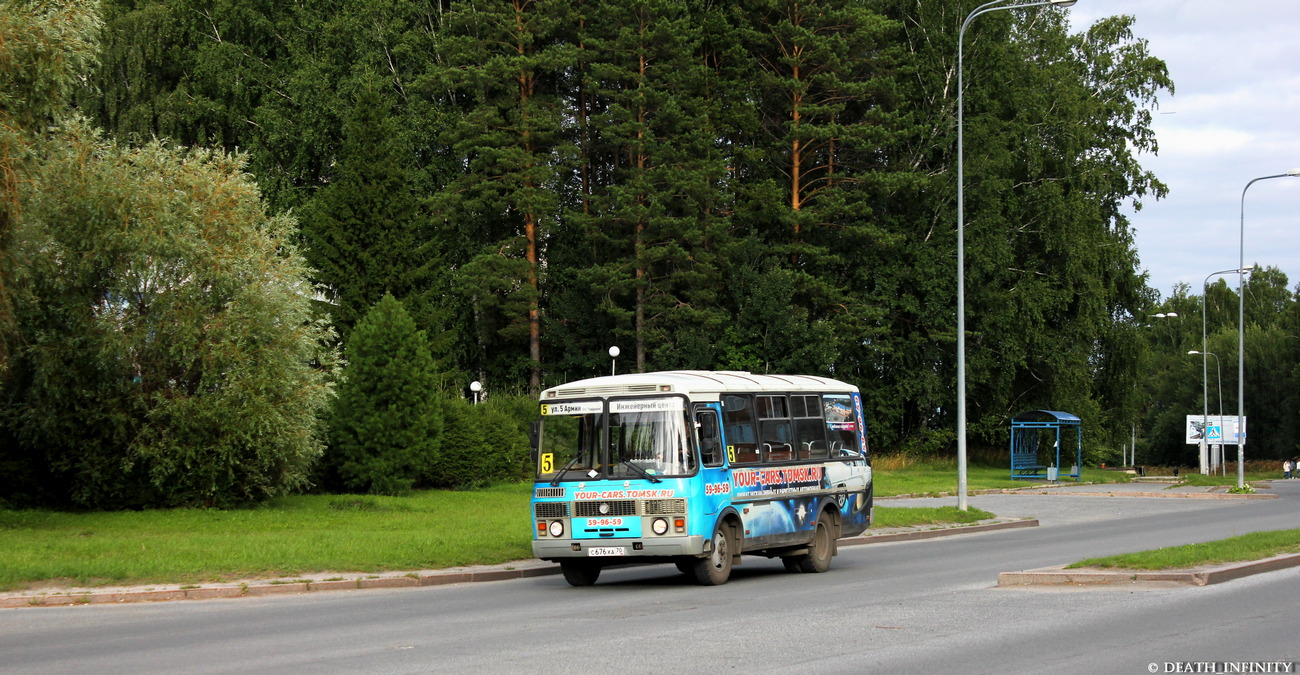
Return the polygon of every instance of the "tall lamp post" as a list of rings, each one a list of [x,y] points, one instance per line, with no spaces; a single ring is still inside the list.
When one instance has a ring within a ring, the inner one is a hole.
[[[1203,282],[1203,290],[1201,300],[1202,308],[1202,349],[1198,352],[1189,352],[1189,354],[1198,353],[1202,355],[1203,367],[1203,417],[1208,417],[1208,384],[1207,341],[1207,310],[1208,280],[1216,275],[1249,271],[1254,269],[1254,265],[1235,269],[1216,271],[1206,276]],[[1222,414],[1221,405],[1221,380],[1220,383],[1220,418]],[[1202,456],[1202,472],[1204,475],[1204,450]],[[1223,446],[1222,429],[1221,434],[1220,446]],[[1216,365],[1219,359],[1216,355]]]
[[[964,163],[963,56],[964,34],[970,23],[979,15],[999,10],[1022,9],[1044,6],[1070,7],[1078,0],[1041,0],[1027,3],[1005,4],[1011,0],[994,0],[978,7],[967,16],[960,27],[957,57],[957,340],[957,361],[958,397],[957,401],[958,447],[958,509],[964,511],[968,510],[967,479],[966,366],[964,292]]]
[[[1219,358],[1216,354],[1202,351],[1190,350],[1187,355],[1202,355],[1203,365],[1209,356],[1215,357],[1216,363],[1216,369],[1219,399],[1218,416],[1220,424],[1220,441],[1219,446],[1222,447],[1222,439],[1223,435],[1222,426],[1222,398],[1221,375],[1221,363]],[[1208,433],[1208,410],[1207,377],[1203,381],[1203,439],[1208,440],[1207,436],[1204,435]],[[1211,461],[1211,470],[1217,462]],[[1221,465],[1222,456],[1219,462]]]
[[[1293,168],[1285,173],[1254,178],[1247,183],[1243,189],[1240,204],[1239,265],[1238,273],[1239,279],[1239,327],[1238,380],[1238,402],[1239,406],[1237,426],[1238,470],[1237,489],[1244,489],[1244,447],[1246,439],[1244,424],[1244,279],[1245,272],[1244,253],[1244,208],[1246,192],[1255,182],[1270,179],[1300,176],[1300,168]]]

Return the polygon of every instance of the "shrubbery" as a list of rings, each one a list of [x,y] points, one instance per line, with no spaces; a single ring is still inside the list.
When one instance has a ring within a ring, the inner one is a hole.
[[[15,244],[14,304],[18,337],[0,392],[0,464],[9,472],[3,489],[12,501],[98,508],[243,505],[302,488],[323,447],[320,415],[330,401],[335,358],[329,325],[312,314],[307,267],[294,247],[294,223],[290,218],[269,216],[241,159],[217,152],[179,149],[156,141],[137,148],[102,139],[97,131],[73,120],[54,131],[26,173]]]
[[[348,342],[346,352],[348,361],[331,422],[331,445],[324,465],[324,485],[327,489],[382,494],[402,494],[414,488],[462,488],[530,475],[527,425],[535,413],[531,397],[494,397],[474,406],[443,386],[453,378],[442,371],[430,350],[425,333],[418,330],[401,302],[386,294],[357,325]]]

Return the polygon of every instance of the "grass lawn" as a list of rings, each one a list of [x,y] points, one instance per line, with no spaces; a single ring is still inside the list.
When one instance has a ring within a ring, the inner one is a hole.
[[[1286,553],[1300,553],[1300,529],[1258,532],[1222,540],[1113,556],[1083,560],[1068,566],[1069,568],[1094,567],[1147,570],[1165,570],[1259,560]]]
[[[253,578],[278,579],[319,572],[370,573],[382,571],[434,569],[475,564],[492,564],[530,558],[531,523],[528,514],[532,483],[520,483],[462,492],[427,491],[404,497],[313,495],[278,499],[256,509],[230,511],[185,509],[132,512],[74,513],[47,511],[0,511],[0,591],[46,584],[62,586],[97,586],[158,583],[197,584]],[[875,527],[896,527],[973,522],[993,515],[974,509],[964,513],[953,507],[913,509],[877,506]]]
[[[872,524],[872,528],[906,527],[917,527],[931,525],[958,524],[968,524],[995,517],[995,514],[971,507],[966,511],[961,511],[955,506],[922,508],[877,506],[875,510],[875,520]]]
[[[1235,472],[1230,474],[1221,476],[1215,475],[1208,476],[1192,472],[1180,476],[1184,485],[1201,486],[1226,486],[1235,487],[1237,483],[1237,476]],[[1269,480],[1277,476],[1247,471],[1244,477],[1245,482]]]
[[[955,461],[931,460],[916,462],[909,462],[899,468],[894,466],[898,462],[888,461],[878,462],[875,471],[875,495],[881,497],[915,494],[920,495],[944,493],[956,493],[958,476]],[[968,491],[987,489],[1026,487],[1045,484],[1041,481],[1011,480],[1009,466],[967,465],[967,483]],[[1129,482],[1130,475],[1119,471],[1084,468],[1081,482],[1109,483]]]
[[[426,491],[407,497],[316,495],[277,499],[257,509],[228,511],[185,509],[135,512],[71,513],[44,511],[0,511],[0,589],[13,589],[39,583],[82,586],[161,583],[198,583],[247,578],[279,578],[322,571],[361,572],[432,569],[463,565],[497,563],[531,557],[528,505],[532,484],[513,484],[466,492]]]

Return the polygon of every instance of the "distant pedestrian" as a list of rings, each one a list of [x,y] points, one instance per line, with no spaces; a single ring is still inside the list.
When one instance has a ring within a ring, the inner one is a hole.
[[[1284,479],[1290,479],[1292,474],[1293,465],[1290,459],[1284,461],[1283,466],[1284,475]]]

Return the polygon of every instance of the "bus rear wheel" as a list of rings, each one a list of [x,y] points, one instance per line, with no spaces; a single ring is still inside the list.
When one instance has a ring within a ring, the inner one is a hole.
[[[598,565],[586,560],[563,560],[560,564],[564,578],[571,586],[580,587],[593,585],[599,577],[602,568]]]
[[[732,567],[733,544],[730,532],[732,528],[721,522],[715,530],[712,540],[712,550],[707,557],[695,559],[693,571],[695,579],[700,585],[713,586],[724,584],[729,578]]]
[[[800,571],[807,573],[822,573],[827,571],[830,567],[834,546],[833,532],[831,518],[827,512],[823,512],[819,517],[814,530],[813,538],[809,545],[809,553],[789,559],[794,561]],[[790,569],[791,565],[787,563],[786,568]]]

